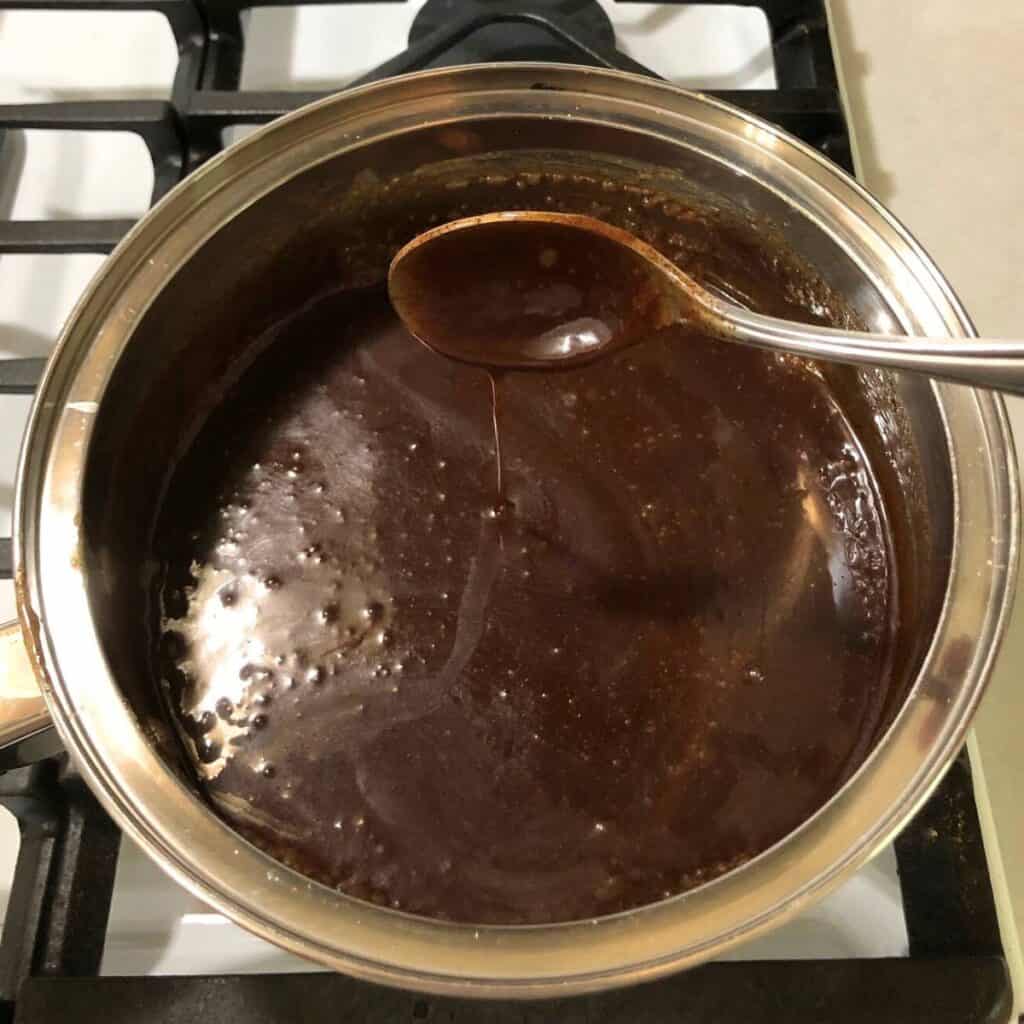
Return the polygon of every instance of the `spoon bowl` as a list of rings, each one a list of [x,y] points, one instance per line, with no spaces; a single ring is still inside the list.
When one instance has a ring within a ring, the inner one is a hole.
[[[490,214],[449,222],[416,237],[397,254],[391,265],[388,284],[391,302],[411,333],[432,350],[456,360],[496,369],[573,368],[643,340],[659,330],[686,320],[711,317],[715,299],[653,248],[627,232],[585,215],[517,211]]]

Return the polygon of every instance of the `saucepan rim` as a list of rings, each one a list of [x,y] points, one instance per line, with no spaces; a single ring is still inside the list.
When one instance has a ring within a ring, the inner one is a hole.
[[[21,619],[55,723],[88,784],[128,835],[182,885],[244,927],[300,955],[365,979],[446,994],[532,997],[574,994],[649,979],[699,961],[799,912],[881,848],[929,795],[964,739],[1008,618],[1015,581],[1019,525],[1016,462],[1003,404],[996,396],[951,385],[934,386],[950,453],[955,502],[953,565],[941,619],[909,699],[868,760],[827,805],[773,848],[714,882],[661,903],[590,922],[518,927],[478,927],[441,923],[372,906],[310,881],[239,838],[162,762],[112,677],[92,615],[81,549],[82,487],[96,415],[120,355],[153,299],[206,239],[262,196],[317,163],[386,135],[470,117],[533,117],[585,119],[710,149],[789,198],[832,233],[916,331],[971,336],[971,323],[944,278],[904,228],[848,176],[809,147],[766,122],[712,99],[635,75],[563,65],[495,64],[421,72],[343,93],[306,107],[259,130],[200,168],[142,219],[108,259],[71,315],[39,389],[22,452],[16,495],[16,558]]]

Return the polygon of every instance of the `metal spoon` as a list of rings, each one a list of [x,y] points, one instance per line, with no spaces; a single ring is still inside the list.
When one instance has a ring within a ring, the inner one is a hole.
[[[683,325],[720,339],[835,362],[907,370],[981,387],[1024,394],[1024,341],[924,338],[855,332],[791,322],[754,313],[706,289],[647,244],[627,232],[585,215],[511,210],[452,221],[417,236],[394,256],[387,281],[392,304],[410,332],[428,347],[451,358],[493,370],[572,368],[643,341],[664,327]]]

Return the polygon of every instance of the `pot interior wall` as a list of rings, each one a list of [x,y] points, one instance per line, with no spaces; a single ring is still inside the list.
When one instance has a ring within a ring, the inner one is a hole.
[[[83,531],[94,612],[111,667],[152,739],[170,762],[183,765],[174,732],[166,723],[153,657],[156,630],[155,577],[149,546],[151,530],[171,470],[227,387],[274,338],[274,325],[306,303],[341,287],[380,281],[393,252],[417,232],[434,223],[485,210],[544,207],[595,214],[644,236],[709,281],[735,285],[763,310],[796,317],[816,315],[839,324],[874,324],[881,312],[900,320],[902,311],[888,306],[866,276],[825,230],[746,174],[725,167],[678,143],[587,122],[502,118],[407,132],[348,151],[290,180],[238,215],[200,248],[153,302],[131,337],[101,408],[89,453]],[[901,627],[905,635],[883,725],[889,723],[907,694],[938,617],[950,564],[953,492],[940,414],[928,382],[901,375],[823,368],[867,448],[883,490],[897,549]]]

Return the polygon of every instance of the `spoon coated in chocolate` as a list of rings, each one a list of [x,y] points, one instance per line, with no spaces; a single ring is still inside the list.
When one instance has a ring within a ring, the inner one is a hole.
[[[450,222],[418,236],[398,253],[391,264],[388,285],[391,302],[410,332],[432,350],[454,359],[492,369],[569,368],[648,338],[658,329],[678,322],[684,316],[678,284],[670,276],[683,277],[666,258],[628,233],[588,216],[520,211],[489,214]]]
[[[391,303],[409,331],[432,350],[454,359],[493,370],[514,369],[571,368],[649,339],[670,325],[690,328],[706,337],[835,362],[912,371],[971,385],[1024,394],[1024,341],[911,338],[902,335],[872,334],[788,321],[752,312],[708,290],[649,245],[628,232],[589,216],[541,211],[509,211],[456,220],[423,233],[399,251],[392,262],[388,282]]]

